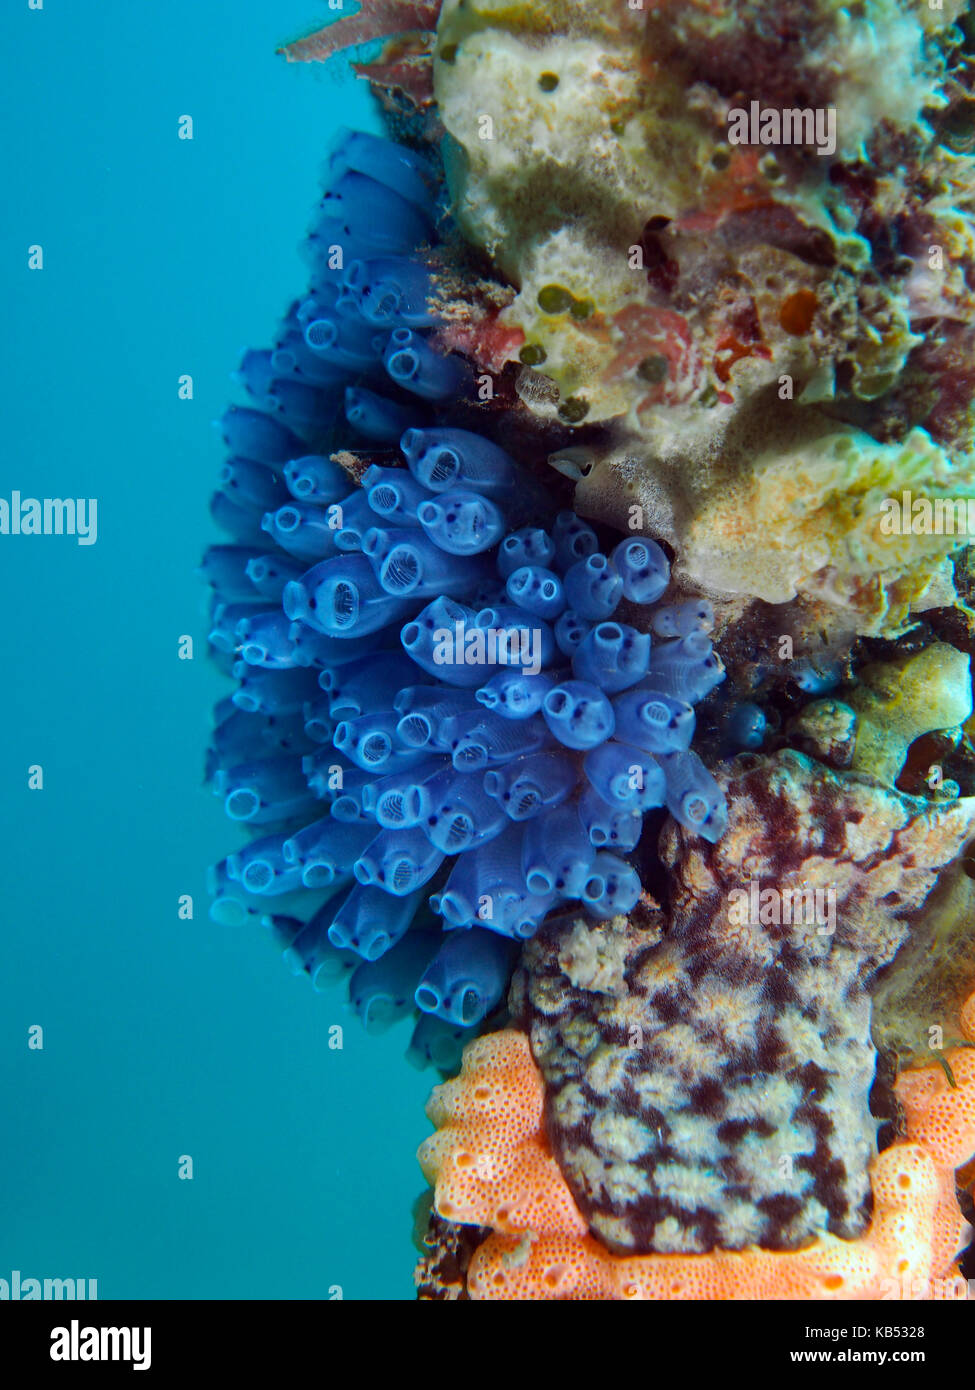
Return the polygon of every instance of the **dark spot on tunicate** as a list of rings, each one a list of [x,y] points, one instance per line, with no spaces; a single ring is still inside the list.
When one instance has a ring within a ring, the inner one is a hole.
[[[559,84],[559,78],[555,73],[549,72],[545,72],[540,75],[538,82],[540,89],[546,92],[550,92],[556,89]]]

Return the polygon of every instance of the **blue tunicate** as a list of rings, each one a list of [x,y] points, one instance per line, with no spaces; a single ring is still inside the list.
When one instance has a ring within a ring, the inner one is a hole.
[[[429,598],[448,589],[462,596],[467,595],[488,572],[486,562],[441,548],[426,531],[371,526],[362,536],[362,553],[368,558],[383,589],[395,597]]]
[[[210,514],[216,525],[233,539],[243,545],[258,545],[263,542],[260,514],[247,506],[242,506],[235,502],[224,492],[217,492],[212,495],[210,503]]]
[[[760,748],[764,740],[767,723],[765,712],[754,703],[745,702],[735,706],[728,714],[725,724],[725,734],[728,741],[734,749],[753,750]]]
[[[333,460],[317,455],[304,455],[286,463],[283,471],[288,488],[296,500],[326,506],[341,502],[349,493],[349,476],[343,468]]]
[[[227,857],[226,866],[230,878],[241,883],[247,891],[269,897],[279,896],[302,886],[301,874],[283,855],[283,835],[277,833],[252,841],[240,851]]]
[[[614,730],[614,712],[610,701],[599,688],[589,683],[577,681],[565,681],[553,686],[543,700],[542,713],[549,728],[558,741],[567,747],[579,750],[592,748],[611,736]]]
[[[577,784],[578,776],[576,768],[568,754],[560,751],[538,751],[517,758],[500,767],[489,770],[484,776],[484,789],[513,821],[523,821],[539,815],[557,805],[571,795]]]
[[[424,486],[437,493],[460,488],[472,490],[498,501],[508,499],[518,482],[518,467],[501,448],[478,435],[459,429],[436,428],[407,430],[399,443],[412,474]]]
[[[344,395],[344,407],[346,419],[353,428],[370,440],[384,444],[393,444],[399,439],[404,430],[416,424],[418,412],[416,406],[405,406],[358,385],[346,387]]]
[[[281,474],[270,466],[243,458],[231,458],[221,467],[219,480],[224,490],[235,504],[263,512],[282,504],[288,498],[288,489]]]
[[[236,374],[238,380],[254,399],[263,404],[271,381],[276,373],[271,361],[272,353],[267,350],[247,349],[243,355]]]
[[[359,371],[375,366],[379,360],[385,343],[382,332],[369,325],[358,324],[335,313],[322,313],[305,324],[304,340],[312,352],[325,362],[354,371]]]
[[[602,799],[614,807],[622,809],[645,811],[664,805],[665,796],[665,779],[663,770],[653,754],[637,747],[613,740],[592,749],[586,756],[583,765],[587,779]]]
[[[502,922],[505,899],[517,900],[527,889],[521,867],[521,854],[523,831],[521,825],[512,825],[494,838],[457,857],[443,890],[431,899],[431,904],[453,927],[482,924],[496,931]]]
[[[254,590],[263,599],[280,602],[286,584],[300,577],[305,571],[306,565],[295,557],[291,557],[278,551],[270,554],[253,555],[246,562],[245,573]]]
[[[597,848],[607,848],[624,852],[632,851],[639,841],[643,823],[643,817],[640,811],[613,806],[606,802],[593,787],[589,786],[585,789],[578,803],[578,814],[592,844]]]
[[[802,658],[795,663],[792,672],[793,677],[804,692],[817,695],[825,693],[837,687],[843,679],[843,668],[840,662],[814,662],[807,658]]]
[[[284,861],[295,869],[306,887],[324,888],[344,876],[350,876],[353,863],[373,839],[375,831],[371,824],[343,823],[332,817],[325,817],[311,823],[284,841],[282,851]]]
[[[637,684],[646,676],[651,656],[651,640],[648,634],[642,633],[626,625],[614,622],[601,622],[592,628],[577,645],[572,656],[573,673],[579,679],[596,685],[610,693],[616,693]]]
[[[420,525],[417,515],[418,506],[432,495],[405,468],[389,468],[373,465],[365,473],[362,480],[370,508],[385,524],[399,527]]]
[[[229,604],[217,601],[212,606],[210,630],[207,635],[207,640],[211,647],[223,653],[236,653],[238,648],[237,630],[240,622],[246,617],[264,612],[264,605],[259,603],[237,603]]]
[[[416,1004],[423,1011],[460,1026],[470,1026],[482,1020],[498,1002],[506,986],[513,962],[513,944],[492,932],[473,927],[468,930],[458,930],[446,934],[436,955],[427,967],[415,993]]]
[[[612,552],[611,561],[622,582],[623,595],[630,601],[642,604],[654,603],[666,590],[670,576],[670,565],[661,547],[651,540],[640,538],[632,538],[620,542]]]
[[[332,637],[360,637],[403,619],[410,606],[406,601],[395,598],[382,589],[367,558],[359,554],[347,554],[328,559],[310,569],[300,581],[289,583],[284,590],[283,605],[288,616]]]
[[[337,177],[353,170],[385,185],[426,213],[430,212],[435,201],[438,178],[431,164],[413,151],[376,135],[360,131],[342,131],[329,161],[330,174]]]
[[[381,956],[358,966],[350,981],[349,996],[355,1012],[369,1034],[381,1033],[394,1022],[412,1011],[416,988],[432,953],[443,939],[433,932],[410,931]]]
[[[570,609],[561,614],[555,625],[554,634],[559,651],[565,656],[570,658],[574,657],[575,652],[591,630],[592,624]]]
[[[512,758],[535,751],[547,741],[544,725],[540,719],[532,718],[520,721],[510,721],[479,708],[471,712],[457,714],[443,721],[437,742],[451,757],[453,765],[458,771],[471,772],[507,762]]]
[[[231,819],[256,825],[279,821],[310,811],[315,800],[306,783],[299,758],[287,757],[270,757],[216,771],[213,778],[213,791],[224,799],[224,809]]]
[[[710,632],[713,626],[714,616],[712,605],[705,599],[693,599],[670,605],[662,605],[655,610],[651,619],[652,630],[663,638],[671,638],[684,637],[693,632]]]
[[[501,543],[498,553],[497,566],[500,577],[505,580],[516,570],[530,565],[549,570],[555,557],[555,546],[546,531],[535,527],[526,527],[508,534]]]
[[[432,292],[431,276],[424,266],[402,257],[352,261],[347,267],[343,282],[354,297],[358,310],[366,321],[378,327],[431,328],[436,322],[436,317],[431,311],[429,300]]]
[[[342,900],[328,928],[328,938],[335,947],[354,951],[365,960],[376,960],[407,933],[422,899],[422,890],[408,896],[394,896],[374,886],[364,886],[357,883]]]
[[[262,528],[282,549],[297,559],[312,563],[337,553],[336,529],[331,523],[328,509],[309,503],[293,501],[262,517]]]
[[[459,1068],[464,1048],[476,1033],[477,1026],[466,1028],[446,1021],[433,1014],[421,1012],[411,1037],[406,1056],[408,1061],[419,1070],[431,1066],[444,1073],[454,1072]]]
[[[693,633],[686,637],[654,649],[645,681],[647,686],[690,704],[698,703],[725,678],[724,666],[719,657],[710,648],[711,644],[703,633]]]
[[[280,378],[273,381],[268,398],[268,405],[280,419],[300,437],[313,444],[329,429],[338,415],[339,403],[335,398],[315,385],[293,378]]]
[[[581,896],[594,861],[594,849],[574,807],[564,805],[547,814],[531,818],[526,822],[522,848],[522,867],[528,892],[540,896],[553,892],[562,898],[576,899]]]
[[[479,554],[494,547],[504,534],[505,527],[504,516],[497,506],[488,499],[475,493],[457,490],[442,493],[421,503],[417,509],[417,518],[427,536],[441,549],[455,556],[469,556]]]
[[[565,573],[564,584],[565,598],[569,609],[584,619],[595,621],[605,620],[611,616],[623,595],[623,581],[606,556],[598,552],[571,566]]]
[[[232,454],[267,464],[281,464],[303,453],[301,441],[288,429],[268,414],[246,407],[230,406],[220,421],[224,442]]]
[[[218,597],[226,601],[255,601],[255,588],[250,579],[248,568],[251,562],[259,556],[259,551],[248,547],[217,545],[208,548],[205,552],[198,572],[203,580],[211,586]]]
[[[409,686],[400,690],[393,701],[393,708],[400,717],[397,724],[397,735],[404,746],[418,748],[432,746],[444,748],[444,724],[458,713],[476,709],[476,695],[469,690],[437,686]]]
[[[642,890],[639,877],[631,865],[617,856],[601,850],[596,855],[587,880],[582,891],[582,901],[590,914],[602,920],[630,912],[638,901]]]
[[[364,714],[356,718],[341,721],[335,728],[333,738],[334,746],[359,768],[382,777],[402,768],[414,765],[423,755],[421,750],[405,747],[398,740],[396,730],[398,719],[394,711],[378,711]]]
[[[361,551],[364,534],[375,526],[377,518],[370,504],[368,491],[359,489],[334,506],[335,539],[337,548],[344,552]]]
[[[429,881],[443,862],[445,855],[434,846],[418,826],[402,829],[382,829],[356,859],[354,866],[355,875],[360,884],[376,886],[395,896],[404,896],[415,891]]]
[[[383,829],[406,829],[421,823],[427,804],[425,786],[437,773],[444,775],[442,757],[432,757],[370,783],[363,788],[362,808]]]
[[[727,806],[724,792],[696,754],[689,749],[666,756],[661,759],[666,778],[667,794],[666,804],[672,815],[682,825],[713,843],[723,835],[727,827]]]
[[[385,651],[374,653],[343,666],[326,667],[319,675],[319,684],[328,696],[330,713],[334,716],[357,716],[369,710],[392,708],[395,696],[410,680],[415,673],[415,667],[400,651]]]
[[[294,645],[291,639],[291,622],[280,608],[247,615],[240,618],[235,629],[241,659],[248,664],[280,670],[293,668],[301,663],[296,659]]]
[[[485,674],[483,665],[467,659],[468,639],[475,627],[475,613],[452,600],[440,596],[426,606],[400,630],[403,648],[416,664],[429,673],[448,684],[471,687],[481,684]]]
[[[541,710],[542,701],[552,685],[551,678],[541,674],[527,674],[514,670],[506,670],[495,675],[475,692],[476,699],[483,706],[507,719],[525,719]]]
[[[232,671],[240,685],[231,697],[235,706],[246,712],[270,715],[281,715],[300,711],[307,700],[314,697],[318,687],[314,673],[303,669],[277,673],[238,662]]]
[[[650,689],[639,687],[615,697],[613,704],[615,712],[617,738],[653,753],[671,752],[689,747],[695,726],[694,710],[688,703]]]
[[[410,796],[409,809],[417,813],[417,821],[432,844],[444,854],[459,854],[486,843],[506,828],[506,820],[496,803],[489,798],[479,777],[460,772],[449,764]]]
[[[376,178],[348,169],[331,182],[320,203],[316,222],[339,222],[350,236],[367,236],[373,240],[386,243],[389,254],[399,254],[425,241],[430,229],[430,218],[427,211]]]
[[[516,606],[528,613],[546,620],[555,620],[565,607],[565,596],[561,580],[554,572],[538,566],[529,565],[518,568],[509,575],[506,585],[506,595]]]
[[[385,347],[382,360],[388,374],[397,385],[424,400],[440,401],[461,396],[469,382],[471,372],[464,359],[452,354],[445,355],[433,350],[426,339],[411,329],[399,328],[392,332]]]
[[[595,531],[572,511],[562,511],[557,515],[551,534],[554,547],[554,566],[564,572],[568,571],[572,566],[599,551],[599,543]]]

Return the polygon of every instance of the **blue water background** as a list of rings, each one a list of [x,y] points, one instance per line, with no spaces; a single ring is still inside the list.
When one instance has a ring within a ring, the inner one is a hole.
[[[324,151],[339,123],[380,130],[367,88],[342,66],[287,65],[274,47],[325,22],[333,12],[313,0],[174,0],[162,6],[122,0],[47,0],[42,12],[5,0],[0,17],[4,206],[0,235],[0,301],[4,305],[1,494],[98,498],[98,543],[84,548],[68,537],[0,537],[5,657],[0,695],[0,1135],[0,1275],[97,1278],[100,1297],[320,1298],[338,1284],[347,1298],[411,1298],[413,1199],[424,1186],[413,1152],[429,1128],[421,1110],[434,1078],[406,1064],[407,1024],[380,1038],[366,1037],[338,991],[321,998],[287,972],[262,929],[218,927],[208,920],[204,870],[241,840],[200,782],[211,705],[226,686],[205,661],[203,590],[193,571],[213,532],[206,506],[223,453],[212,424],[236,390],[228,378],[244,345],[262,346],[305,275],[296,247],[309,216]],[[345,1024],[345,1050],[327,1049],[329,1024]],[[44,245],[44,271],[27,271],[27,247]],[[177,660],[180,635],[196,638],[196,660]],[[192,373],[195,399],[177,400],[179,374]],[[43,765],[44,790],[28,791],[29,765]],[[178,920],[177,899],[193,894],[194,920]],[[28,1050],[28,1028],[43,1025],[44,1051]],[[193,142],[176,138],[181,115],[194,118]],[[194,1180],[178,1180],[178,1158],[192,1155]]]

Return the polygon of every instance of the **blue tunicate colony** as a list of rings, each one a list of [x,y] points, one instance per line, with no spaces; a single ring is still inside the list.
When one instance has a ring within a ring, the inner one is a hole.
[[[569,511],[544,526],[515,524],[545,510],[533,480],[496,443],[448,423],[451,407],[467,393],[469,364],[432,346],[431,282],[417,248],[434,241],[437,178],[418,155],[373,136],[346,136],[331,159],[332,182],[306,245],[313,272],[308,296],[289,310],[271,350],[246,352],[239,375],[256,408],[231,407],[221,423],[229,452],[211,513],[234,543],[210,548],[201,567],[214,592],[210,646],[238,687],[218,708],[207,773],[229,816],[257,836],[212,870],[213,917],[227,923],[258,917],[271,927],[292,966],[321,988],[350,972],[350,1000],[372,1029],[419,1007],[410,1058],[447,1068],[504,992],[517,951],[553,907],[577,901],[597,919],[632,910],[642,890],[627,856],[639,840],[644,812],[665,805],[683,825],[714,841],[726,826],[723,794],[690,746],[698,703],[725,674],[707,636],[713,618],[706,601],[655,607],[649,635],[617,619],[618,604],[656,605],[669,583],[668,561],[655,542],[633,536],[602,554],[595,531]],[[352,441],[401,449],[365,471],[359,487],[335,459],[312,450],[329,446],[343,414]]]

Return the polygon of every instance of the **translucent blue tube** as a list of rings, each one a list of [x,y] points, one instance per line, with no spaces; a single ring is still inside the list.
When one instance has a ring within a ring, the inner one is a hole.
[[[586,777],[602,799],[616,808],[642,812],[665,805],[665,779],[663,769],[652,754],[635,746],[610,740],[586,754],[583,766]]]
[[[525,719],[541,710],[542,701],[552,685],[551,679],[543,674],[527,675],[515,670],[508,670],[497,674],[475,692],[476,699],[485,708],[505,718],[512,719]]]
[[[670,577],[670,566],[665,554],[659,545],[645,538],[630,538],[619,543],[611,553],[611,563],[621,578],[625,597],[631,601],[643,604],[656,602],[667,588]]]
[[[682,825],[712,843],[721,838],[727,828],[727,805],[724,792],[696,754],[689,750],[682,750],[661,759],[666,778],[667,792],[666,804],[674,818]]]
[[[331,524],[327,508],[310,503],[291,501],[273,512],[265,514],[261,522],[262,528],[284,551],[300,560],[312,563],[337,553],[336,530]]]
[[[474,1028],[468,1029],[445,1021],[435,1015],[421,1012],[411,1037],[406,1056],[411,1065],[421,1071],[430,1065],[443,1073],[454,1073],[460,1066],[463,1049],[476,1033]]]
[[[439,597],[427,605],[401,629],[401,640],[405,651],[417,665],[439,680],[451,685],[473,687],[483,683],[484,670],[481,665],[466,661],[468,632],[475,627],[474,612],[446,597]]]
[[[219,478],[221,486],[231,499],[239,505],[263,512],[281,505],[288,498],[288,491],[282,476],[273,467],[244,458],[230,458],[221,468]]]
[[[550,730],[557,740],[567,747],[579,750],[590,749],[612,736],[615,724],[613,707],[606,695],[595,686],[585,682],[564,681],[552,687],[542,703],[542,714]]]
[[[689,747],[695,728],[694,710],[688,703],[654,691],[638,687],[615,697],[613,703],[616,716],[616,735],[619,740],[657,754],[675,751]]]
[[[211,752],[213,756],[213,766],[209,775],[219,766],[229,767],[279,752],[303,753],[311,747],[304,735],[303,720],[297,715],[272,716],[251,714],[238,709],[228,700],[229,712],[211,733]]]
[[[431,879],[444,860],[444,854],[434,846],[419,827],[412,827],[404,829],[382,829],[355,861],[354,872],[357,879],[362,885],[379,887],[396,896],[402,896],[415,892]]]
[[[211,920],[227,926],[240,926],[249,921],[259,922],[268,912],[269,902],[267,894],[251,893],[241,882],[230,879],[225,860],[210,868],[207,877],[207,887],[212,900],[209,912]],[[306,922],[319,908],[324,898],[324,893],[300,889],[274,897],[273,905],[277,912],[289,915]]]
[[[744,702],[733,707],[726,718],[724,731],[728,743],[735,750],[754,750],[760,748],[764,740],[767,723],[764,711],[753,702]]]
[[[368,560],[360,554],[344,554],[328,559],[315,566],[300,580],[287,584],[283,596],[283,605],[288,616],[332,637],[360,637],[393,623],[402,622],[411,605],[386,593],[379,584]]]
[[[423,816],[423,798],[425,786],[433,776],[444,769],[445,761],[442,757],[431,757],[411,767],[372,782],[363,788],[362,799],[363,808],[382,829],[408,829],[418,824]]]
[[[351,975],[359,963],[359,957],[352,953],[338,950],[328,941],[327,930],[334,911],[334,903],[326,902],[306,924],[295,918],[276,914],[263,920],[282,951],[284,960],[295,976],[306,972],[311,978],[313,987],[319,991]]]
[[[353,777],[369,781],[371,776],[356,768],[331,747],[315,747],[302,758],[302,770],[310,789],[319,801],[333,804],[342,793],[347,779]]]
[[[235,706],[245,712],[269,715],[282,715],[301,711],[305,702],[316,694],[318,688],[314,675],[303,669],[276,673],[255,667],[249,667],[243,662],[237,662],[233,672],[240,684],[231,697]]]
[[[358,967],[349,983],[350,1000],[367,1033],[374,1035],[383,1032],[397,1020],[412,1012],[415,990],[432,953],[436,950],[441,938],[437,933],[414,931],[409,932],[378,959],[364,963]]]
[[[294,377],[275,379],[267,399],[276,416],[300,437],[311,443],[316,443],[334,423],[340,411],[339,399],[313,384]]]
[[[516,464],[502,449],[479,435],[463,430],[450,428],[408,429],[401,438],[400,447],[414,477],[424,486],[438,493],[460,488],[477,492],[496,500],[503,500],[511,495],[518,483],[519,471]]]
[[[310,280],[312,289],[317,295],[324,290],[340,288],[346,265],[356,258],[365,259],[410,251],[412,247],[404,243],[401,235],[391,244],[383,229],[376,228],[374,237],[358,231],[353,235],[341,220],[320,215],[314,221],[313,228],[298,249],[311,271]]]
[[[249,349],[244,352],[235,376],[237,380],[256,401],[263,404],[270,382],[275,374],[271,361],[271,351]]]
[[[300,663],[296,660],[294,646],[290,634],[292,625],[281,610],[277,609],[240,617],[235,629],[241,659],[249,665],[265,667],[274,670],[292,669]]]
[[[352,950],[366,960],[378,959],[407,932],[422,899],[422,891],[403,897],[395,897],[376,887],[364,886],[357,883],[343,899],[334,915],[328,930],[329,941],[337,948]]]
[[[301,875],[284,857],[282,851],[283,835],[273,834],[250,842],[240,851],[227,857],[226,864],[229,877],[241,883],[247,891],[269,897],[278,896],[301,887]]]
[[[407,803],[408,809],[416,815],[417,823],[433,845],[444,854],[459,854],[485,843],[503,830],[507,822],[498,807],[486,794],[479,777],[457,772],[450,764],[410,794]]]
[[[445,936],[436,955],[427,967],[415,992],[415,1002],[421,1010],[459,1026],[470,1026],[481,1021],[499,1001],[506,987],[514,961],[514,944],[498,934],[476,928],[454,931]]]
[[[431,311],[429,302],[432,291],[431,276],[424,265],[400,256],[366,260],[355,260],[348,264],[343,283],[355,297],[358,309],[366,321],[378,327],[431,328],[436,322],[436,316]]]
[[[494,547],[505,533],[505,519],[501,511],[489,499],[472,492],[453,490],[422,502],[417,509],[417,517],[426,535],[441,549],[455,556],[469,556],[479,554]]]
[[[393,707],[395,697],[401,689],[408,686],[415,675],[415,668],[405,654],[395,651],[384,651],[375,653],[341,667],[327,667],[319,673],[319,685],[328,694],[330,711],[333,716],[357,716],[371,709],[387,709]]]
[[[354,823],[358,821],[372,821],[362,805],[362,799],[366,786],[375,782],[375,772],[354,768],[344,775],[342,790],[335,796],[330,809],[331,817],[343,823]]]
[[[290,558],[278,552],[250,556],[245,565],[245,573],[254,590],[263,599],[279,601],[288,582],[298,578],[305,572],[306,566],[295,558]]]
[[[500,909],[493,919],[486,918],[481,925],[518,940],[527,940],[533,936],[547,914],[559,901],[558,896],[554,891],[545,895],[534,895],[527,891],[517,894],[505,895],[500,901]]]
[[[296,662],[303,666],[321,666],[324,662],[336,667],[361,659],[366,655],[371,654],[382,639],[382,633],[368,633],[360,637],[331,638],[296,620],[291,626],[291,635]]]
[[[380,443],[393,444],[397,442],[404,430],[418,424],[418,411],[416,407],[404,406],[361,386],[347,386],[344,395],[344,408],[347,422],[367,439]]]
[[[254,601],[258,596],[248,574],[248,566],[260,552],[250,547],[216,545],[208,547],[204,554],[198,573],[203,580],[211,586],[218,597],[226,601]]]
[[[333,363],[312,350],[305,339],[304,324],[295,317],[294,325],[282,335],[270,358],[273,375],[267,389],[269,395],[274,393],[274,382],[293,379],[301,384],[324,390],[332,400],[338,400],[349,377],[349,368]],[[326,312],[325,306],[320,306],[319,312]]]
[[[289,489],[296,500],[326,506],[343,501],[350,493],[350,479],[345,470],[333,460],[317,455],[306,455],[285,463],[284,476]]]
[[[386,592],[396,597],[423,599],[448,591],[461,596],[469,593],[488,572],[487,562],[481,558],[449,553],[443,549],[427,534],[414,528],[392,528],[372,526],[362,535],[362,553],[368,558],[381,585]]]
[[[473,712],[459,714],[443,721],[436,745],[449,752],[453,765],[458,771],[470,773],[508,762],[513,758],[536,751],[548,741],[542,720],[537,717],[519,721],[506,720],[481,708]]]
[[[430,492],[415,480],[407,470],[400,468],[389,468],[373,465],[364,474],[362,484],[366,492],[371,510],[389,526],[420,526],[417,516],[417,507],[431,496]]]
[[[364,174],[349,170],[332,182],[321,201],[314,225],[316,233],[322,223],[339,222],[349,237],[366,237],[383,247],[386,254],[398,255],[427,240],[430,230],[430,219],[426,212],[383,183]]]
[[[572,511],[564,510],[557,515],[551,534],[555,552],[553,567],[564,573],[574,565],[599,551],[599,541],[594,530]]]
[[[514,604],[499,604],[483,608],[476,613],[473,626],[483,632],[483,646],[474,647],[473,652],[482,666],[508,666],[520,668],[523,673],[539,674],[542,668],[553,663],[556,647],[552,628],[545,620],[533,615],[527,615]]]
[[[404,747],[400,744],[396,731],[398,716],[392,711],[369,712],[354,719],[340,721],[335,730],[333,737],[334,746],[359,768],[379,776],[385,776],[401,769],[415,765],[425,756],[423,750]]]
[[[605,848],[625,853],[634,849],[639,841],[643,824],[643,815],[638,811],[612,807],[600,797],[593,787],[589,786],[584,791],[578,804],[579,817],[593,845],[598,849]]]
[[[535,566],[545,569],[550,569],[555,556],[555,546],[548,534],[540,528],[526,527],[511,533],[504,539],[499,548],[497,564],[500,576],[505,580],[516,570],[526,566]]]
[[[247,407],[230,406],[221,418],[220,423],[224,442],[232,454],[267,464],[283,463],[304,453],[301,441],[289,430],[270,415]]]
[[[495,800],[507,817],[516,822],[526,820],[546,812],[566,799],[574,791],[577,780],[577,772],[574,761],[565,753],[558,751],[540,751],[515,759],[500,767],[491,769],[484,774],[484,792]]]
[[[347,553],[361,550],[363,535],[377,524],[377,515],[372,511],[367,491],[358,488],[333,508],[333,523],[336,527],[336,544],[339,550]]]
[[[224,798],[224,810],[231,819],[256,825],[280,821],[313,809],[315,798],[308,788],[301,770],[301,759],[293,757],[270,757],[216,771],[213,780],[214,792]]]
[[[352,169],[384,184],[428,214],[431,213],[439,180],[432,166],[419,155],[401,145],[362,131],[343,131],[329,161],[330,173],[338,177]]]
[[[296,871],[299,880],[308,888],[323,888],[342,878],[351,876],[354,862],[375,836],[375,827],[366,823],[343,823],[332,817],[328,816],[311,823],[295,834],[285,839],[282,846],[282,856],[285,863]]]
[[[710,648],[710,643],[703,633],[693,633],[682,639],[654,649],[645,683],[661,692],[693,704],[702,699],[725,678],[725,670],[720,658]]]
[[[241,506],[235,502],[224,492],[216,492],[211,496],[210,507],[210,515],[217,526],[237,542],[244,545],[259,545],[263,542],[260,514],[249,507]]]
[[[216,600],[213,605],[207,640],[212,647],[221,652],[228,653],[236,653],[239,645],[237,631],[239,623],[245,618],[266,611],[261,603],[240,603],[228,604]]]
[[[431,897],[431,906],[455,927],[481,923],[493,929],[501,917],[505,898],[516,899],[527,890],[521,868],[521,851],[523,828],[519,825],[513,825],[490,841],[458,857],[451,871],[443,891]]]
[[[408,328],[398,328],[391,333],[383,354],[383,363],[390,378],[399,386],[424,400],[435,401],[455,399],[465,393],[470,381],[470,371],[465,361],[458,356],[441,354],[431,347],[427,340]]]
[[[554,636],[559,650],[564,656],[573,657],[577,649],[591,630],[592,624],[573,611],[567,609],[558,619],[554,628]]]
[[[583,618],[593,621],[601,621],[611,617],[623,595],[623,581],[606,556],[598,552],[571,566],[566,572],[564,582],[565,598],[569,608]]]
[[[564,609],[566,602],[562,582],[554,572],[538,566],[524,566],[513,571],[507,579],[506,593],[511,602],[528,613],[546,620],[555,620]]]
[[[651,640],[649,635],[617,622],[602,622],[593,627],[578,645],[572,657],[573,673],[578,679],[589,682],[610,693],[616,693],[636,684],[646,676],[651,657]]]
[[[312,352],[326,362],[355,371],[367,370],[378,363],[384,345],[382,332],[369,325],[357,324],[335,313],[329,314],[324,313],[306,324],[304,332],[305,342]]]
[[[400,717],[397,726],[397,735],[401,743],[408,747],[419,748],[443,748],[445,721],[462,712],[476,709],[476,698],[473,692],[465,689],[452,689],[441,686],[411,686],[399,691],[393,701],[393,707]]]
[[[713,606],[705,599],[694,599],[675,604],[663,605],[656,609],[651,617],[651,625],[655,633],[664,638],[684,637],[695,631],[710,632],[714,622]]]
[[[525,826],[522,853],[522,867],[528,891],[538,897],[554,892],[561,898],[579,898],[587,881],[594,861],[595,851],[574,807],[562,805],[547,813],[529,819]]]
[[[640,897],[642,889],[639,877],[633,867],[618,857],[605,851],[600,851],[596,855],[587,880],[582,891],[582,901],[590,914],[600,919],[608,919],[619,914],[627,914],[634,908]]]

